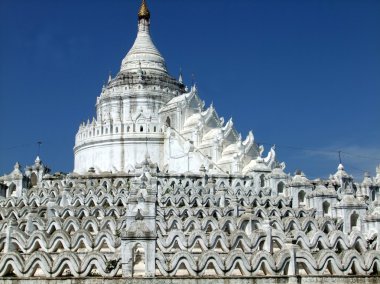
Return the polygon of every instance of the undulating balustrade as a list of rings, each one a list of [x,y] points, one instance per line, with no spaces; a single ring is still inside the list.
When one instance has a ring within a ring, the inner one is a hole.
[[[10,197],[6,199],[0,200],[0,249],[1,253],[0,266],[0,276],[13,275],[22,277],[39,276],[55,277],[60,276],[72,276],[76,277],[93,276],[113,276],[120,272],[120,232],[125,220],[128,193],[129,189],[129,179],[118,179],[113,182],[106,180],[99,181],[94,180],[78,183],[74,179],[70,182],[56,181],[43,183],[41,187],[32,188],[21,198]]]
[[[158,233],[156,262],[158,274],[164,276],[202,276],[206,275],[217,276],[287,275],[295,274],[320,275],[329,274],[340,275],[377,273],[380,259],[380,255],[377,251],[369,250],[366,238],[359,232],[355,231],[348,235],[342,233],[342,223],[338,220],[327,217],[315,217],[315,210],[295,209],[291,208],[291,199],[282,196],[272,197],[267,189],[257,188],[251,183],[235,180],[235,187],[226,185],[229,183],[218,181],[204,186],[199,181],[192,183],[188,181],[180,183],[167,182],[162,184],[162,194],[158,201],[157,216],[157,229]],[[295,265],[291,266],[292,261]]]
[[[158,195],[156,211],[156,276],[202,276],[206,275],[223,276],[288,275],[298,274],[313,275],[325,275],[374,274],[380,270],[380,253],[370,248],[369,244],[361,232],[355,231],[347,235],[343,233],[341,220],[324,217],[315,218],[315,209],[292,208],[292,199],[281,196],[272,197],[268,188],[256,187],[251,181],[218,179],[207,181],[201,178],[169,178],[162,175],[158,180]],[[114,179],[61,180],[45,181],[41,186],[31,189],[20,198],[11,197],[0,200],[0,277],[14,275],[21,277],[40,276],[50,277],[67,276],[79,277],[98,276],[121,276],[120,248],[122,231],[126,229],[126,218],[130,188],[130,178]]]

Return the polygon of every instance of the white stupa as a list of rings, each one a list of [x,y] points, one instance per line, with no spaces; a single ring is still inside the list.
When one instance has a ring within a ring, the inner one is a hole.
[[[74,172],[81,174],[85,173],[90,169],[96,173],[107,172],[128,172],[133,171],[137,163],[141,162],[147,152],[152,162],[157,164],[159,171],[178,173],[190,172],[197,173],[203,167],[216,173],[246,174],[256,169],[258,164],[270,171],[275,165],[275,154],[273,149],[266,159],[260,157],[262,151],[256,144],[251,132],[244,141],[235,129],[231,120],[225,123],[223,118],[219,117],[212,105],[205,110],[203,101],[199,98],[196,86],[192,86],[189,92],[182,82],[182,76],[177,80],[169,75],[163,57],[155,46],[150,35],[150,13],[144,1],[138,15],[138,32],[134,44],[123,60],[119,73],[104,86],[96,104],[96,118],[80,125],[75,141],[75,163]]]

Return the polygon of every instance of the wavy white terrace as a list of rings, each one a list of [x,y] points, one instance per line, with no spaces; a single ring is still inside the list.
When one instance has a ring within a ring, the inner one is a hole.
[[[79,127],[74,146],[75,165],[72,174],[51,173],[38,156],[33,165],[24,169],[17,163],[11,173],[0,178],[0,277],[44,277],[48,278],[69,277],[85,278],[90,277],[169,277],[228,278],[227,283],[236,277],[275,276],[306,276],[323,276],[343,282],[338,276],[355,276],[357,283],[365,276],[379,275],[380,267],[380,205],[379,200],[380,178],[380,165],[376,177],[365,176],[363,181],[355,181],[340,164],[336,172],[327,179],[309,180],[300,170],[293,175],[285,173],[285,163],[277,161],[274,147],[264,154],[264,148],[256,143],[251,131],[245,139],[237,132],[231,119],[226,121],[218,115],[213,105],[206,108],[195,85],[189,89],[183,84],[181,76],[177,80],[169,75],[163,58],[150,37],[150,13],[144,0],[138,15],[138,31],[135,43],[123,60],[118,74],[105,85],[96,101],[96,116]],[[365,278],[373,282],[375,278]]]

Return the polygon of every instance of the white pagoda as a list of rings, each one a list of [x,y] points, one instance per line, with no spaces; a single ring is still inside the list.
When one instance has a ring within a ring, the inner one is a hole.
[[[145,2],[138,13],[138,33],[133,46],[122,61],[120,71],[115,77],[108,80],[96,102],[96,117],[80,125],[75,141],[75,163],[74,172],[81,174],[91,171],[100,172],[129,172],[134,170],[136,165],[148,154],[152,163],[157,164],[159,171],[174,173],[192,172],[197,173],[204,169],[217,173],[248,174],[257,168],[269,170],[276,166],[274,149],[266,159],[261,158],[262,148],[258,147],[251,131],[245,139],[235,130],[232,120],[226,122],[217,113],[212,105],[206,109],[204,102],[200,99],[195,84],[189,91],[184,85],[181,77],[177,80],[168,74],[164,58],[155,46],[150,35],[150,14]]]
[[[96,118],[81,125],[75,139],[75,167],[72,173],[52,173],[39,157],[24,170],[18,162],[9,174],[0,177],[0,283],[70,283],[74,284],[111,283],[187,283],[191,284],[292,283],[380,283],[380,165],[376,170],[376,177],[366,174],[362,182],[355,182],[342,165],[327,179],[309,180],[301,170],[292,175],[284,172],[285,164],[277,162],[274,148],[263,158],[263,147],[257,145],[251,132],[244,140],[234,128],[232,120],[226,122],[218,116],[213,106],[206,108],[198,95],[196,85],[187,90],[180,75],[178,80],[169,75],[163,58],[152,42],[149,31],[151,14],[143,0],[138,15],[138,33],[134,45],[123,60],[119,73],[105,85],[96,103]]]

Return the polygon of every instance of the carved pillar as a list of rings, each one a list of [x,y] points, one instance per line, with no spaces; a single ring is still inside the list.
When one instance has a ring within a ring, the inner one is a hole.
[[[233,212],[233,216],[235,217],[239,217],[240,213],[238,200],[236,196],[233,196],[231,199],[230,206],[234,208]]]
[[[60,204],[58,204],[62,207],[65,207],[70,205],[71,203],[70,189],[69,187],[65,187],[62,193],[62,197],[60,201]]]
[[[27,218],[27,222],[26,226],[25,231],[28,235],[31,235],[36,229],[36,228],[33,223],[33,221],[37,214],[37,210],[36,208],[32,208],[30,212],[28,213]]]
[[[135,277],[134,267],[142,258],[145,262],[144,271],[142,277],[155,277],[155,270],[156,232],[156,213],[157,179],[153,176],[149,181],[144,171],[140,178],[132,183],[131,193],[129,199],[128,197],[126,228],[122,233],[121,242],[122,270],[123,277]],[[142,255],[137,251],[138,247],[144,250],[144,254]]]
[[[269,219],[267,219],[263,221],[263,225],[262,227],[265,232],[266,232],[266,236],[263,249],[268,252],[272,254],[273,253],[272,236],[272,227]]]
[[[212,195],[215,195],[215,180],[212,178],[210,178],[208,182],[208,186],[210,190],[210,194]]]
[[[216,195],[220,197],[219,200],[219,207],[224,208],[226,206],[226,202],[225,198],[227,189],[223,186],[225,185],[223,184],[217,188]]]
[[[47,203],[47,217],[50,218],[54,218],[55,216],[55,209],[53,208],[56,204],[55,199],[54,197],[49,197],[49,201]]]
[[[288,272],[287,275],[289,276],[293,276],[298,275],[298,267],[296,259],[296,248],[299,246],[292,244],[292,239],[287,239],[286,244],[287,245],[285,245],[289,252],[290,257],[289,262]]]
[[[12,237],[14,229],[18,227],[18,223],[15,219],[11,218],[13,219],[9,220],[7,229],[6,233],[6,237],[5,244],[4,252],[7,253],[15,251],[15,247],[12,241]]]

